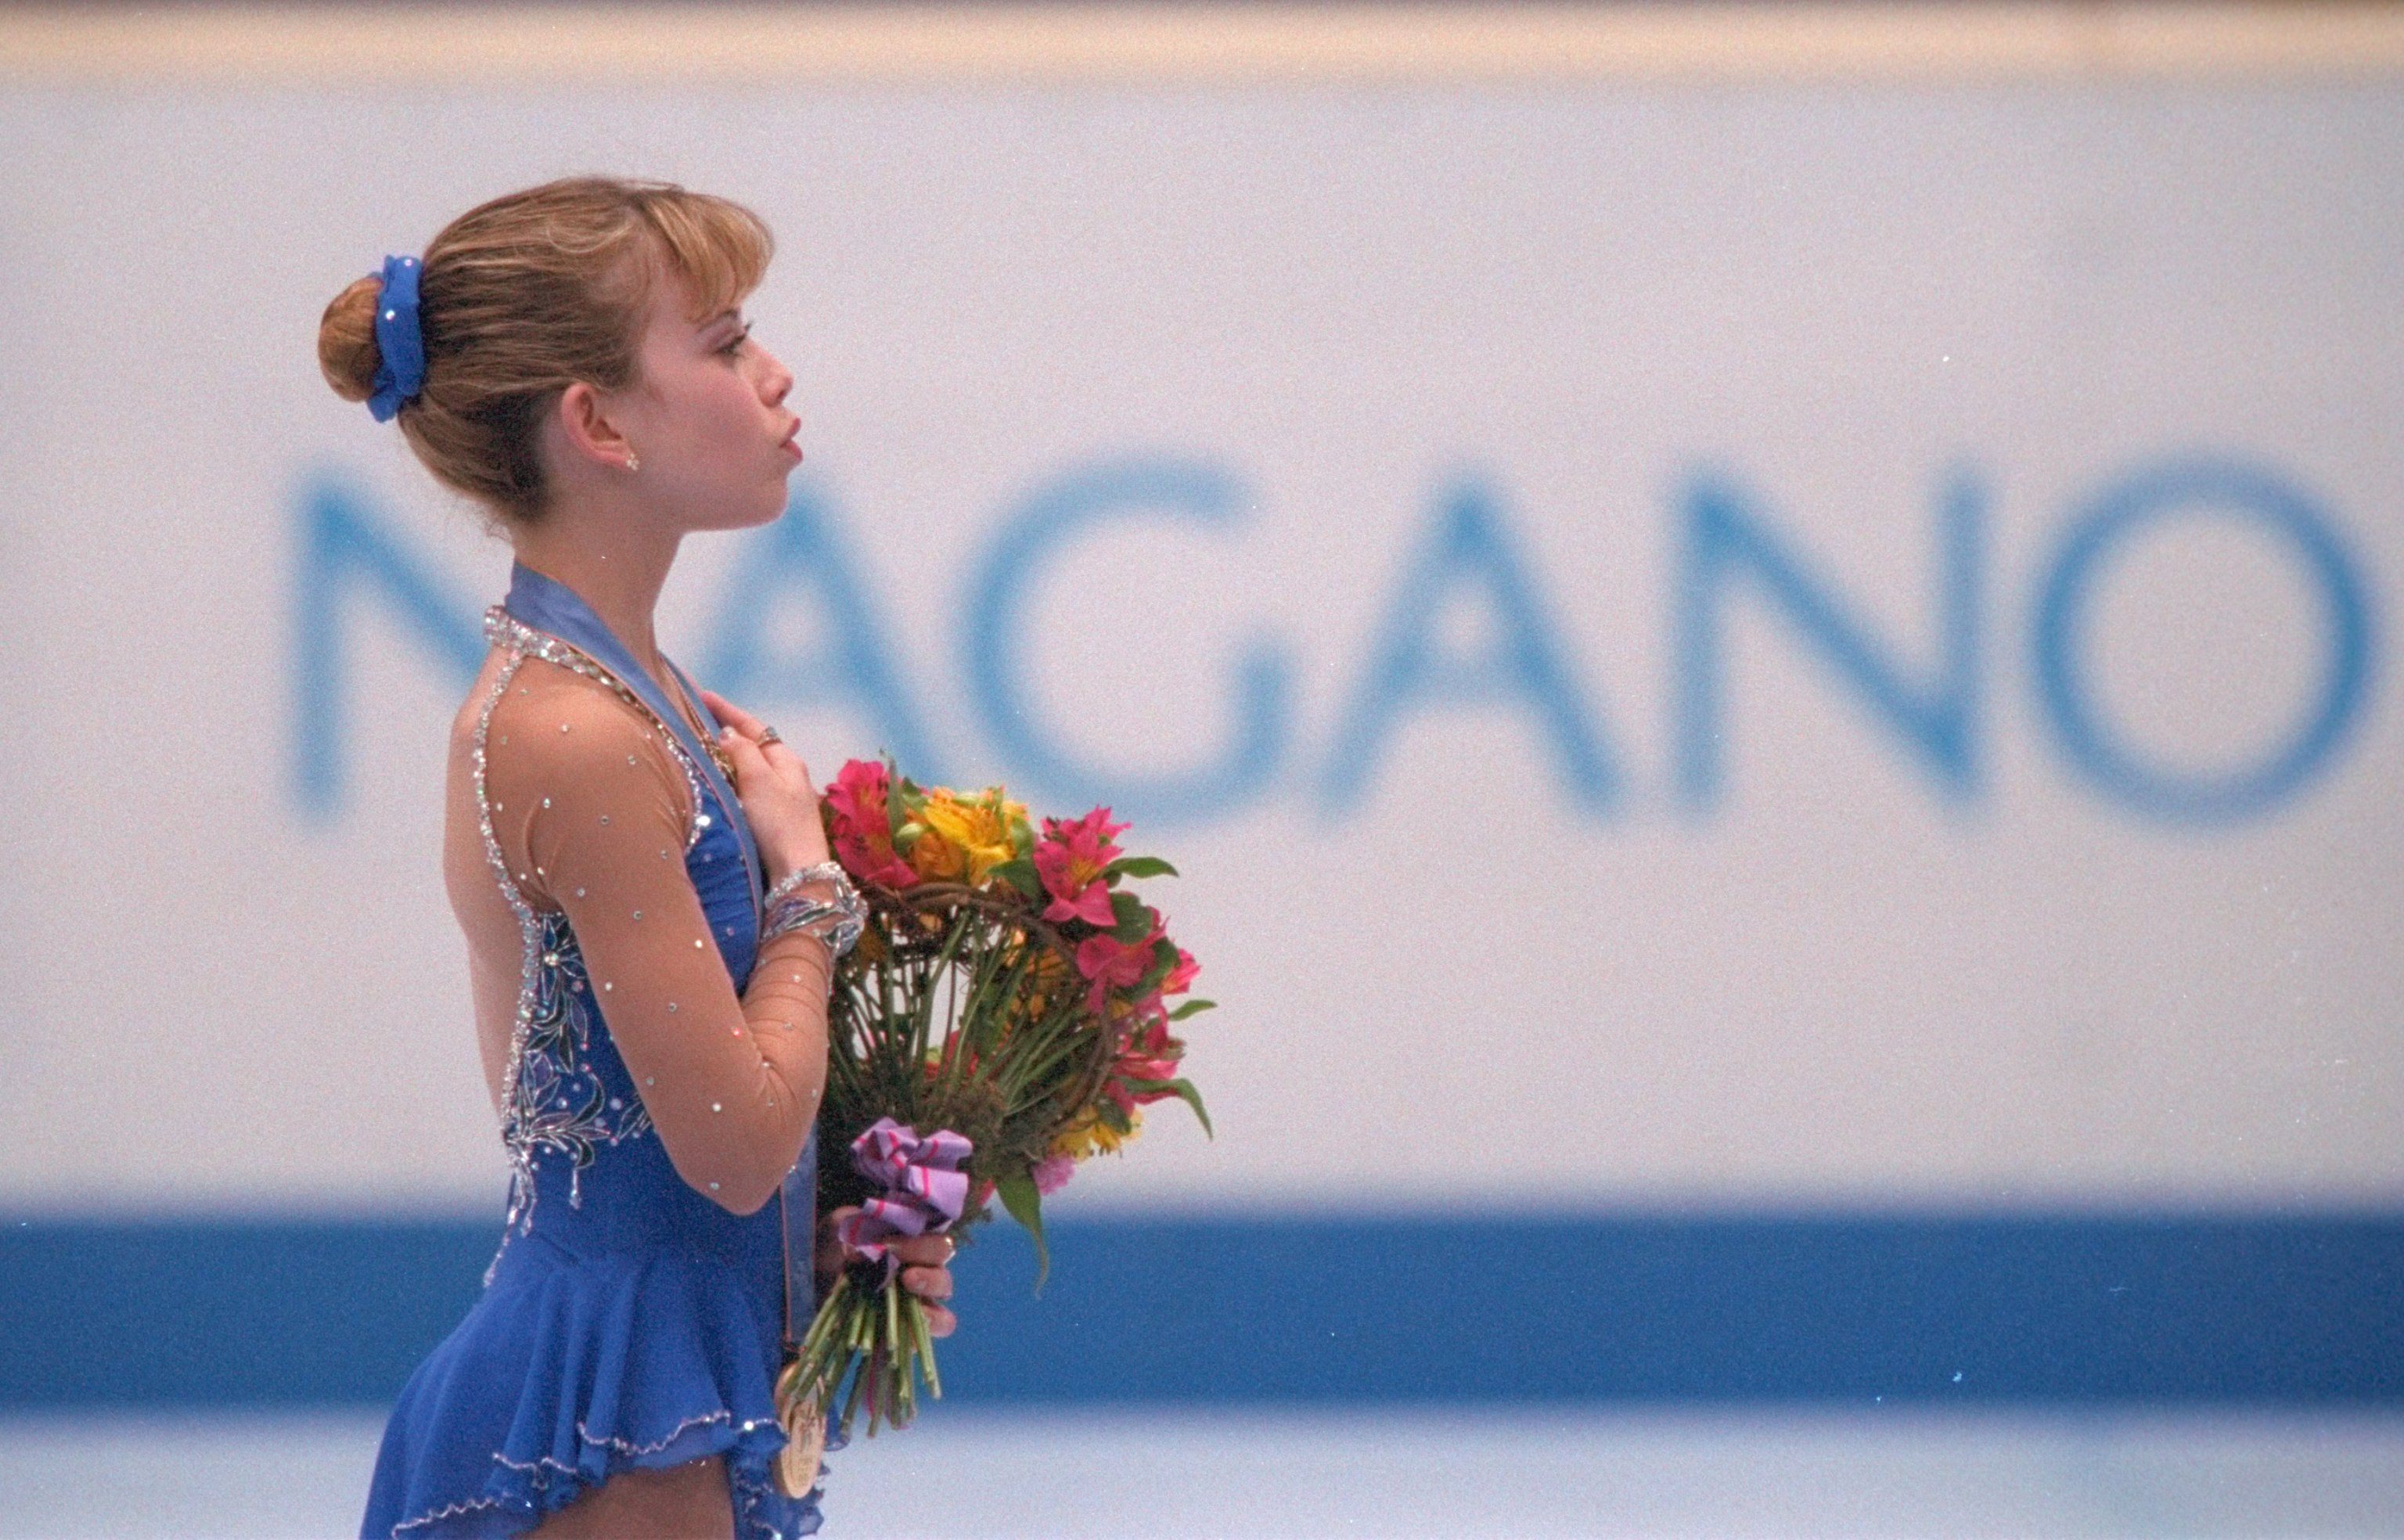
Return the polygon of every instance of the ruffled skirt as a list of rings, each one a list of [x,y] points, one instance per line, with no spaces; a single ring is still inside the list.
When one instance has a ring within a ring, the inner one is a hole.
[[[363,1540],[453,1540],[517,1534],[622,1468],[664,1468],[723,1454],[737,1540],[788,1540],[818,1531],[818,1495],[789,1500],[775,1487],[771,1464],[787,1441],[774,1415],[772,1376],[778,1334],[724,1259],[657,1250],[576,1257],[538,1233],[512,1239],[493,1281],[459,1326],[416,1368],[388,1421],[362,1526]]]

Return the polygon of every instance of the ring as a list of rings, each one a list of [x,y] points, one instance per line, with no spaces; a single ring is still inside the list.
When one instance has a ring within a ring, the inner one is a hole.
[[[761,747],[782,742],[781,736],[774,727],[763,724],[759,740]]]

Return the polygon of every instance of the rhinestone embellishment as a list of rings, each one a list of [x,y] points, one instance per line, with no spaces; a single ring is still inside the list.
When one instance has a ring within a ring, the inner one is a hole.
[[[603,683],[645,718],[647,743],[661,727],[657,715],[609,671],[571,645],[518,623],[497,605],[485,612],[485,639],[503,654],[477,721],[472,751],[478,820],[488,865],[520,925],[522,966],[518,1001],[503,1073],[501,1134],[511,1161],[510,1193],[501,1248],[533,1228],[538,1167],[559,1158],[568,1160],[567,1202],[580,1208],[580,1176],[601,1149],[652,1131],[649,1113],[639,1097],[614,1096],[600,1077],[608,1044],[595,994],[615,992],[613,980],[590,992],[582,954],[565,913],[537,911],[507,862],[492,817],[503,805],[490,800],[486,743],[508,744],[509,735],[490,733],[496,709],[513,686],[520,695],[528,692],[518,677],[527,656],[535,657]],[[698,766],[674,733],[661,732],[662,744],[686,781],[691,802],[684,848],[690,853],[717,820]],[[497,1252],[485,1276],[490,1282],[501,1258]],[[646,1075],[642,1085],[656,1089],[656,1077]],[[541,807],[552,808],[553,797],[542,796]]]

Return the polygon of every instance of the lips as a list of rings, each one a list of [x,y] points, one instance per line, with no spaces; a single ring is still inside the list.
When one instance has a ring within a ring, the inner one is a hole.
[[[801,453],[795,441],[801,423],[797,417],[792,427],[779,441],[779,448],[792,453],[797,459],[801,457]]]

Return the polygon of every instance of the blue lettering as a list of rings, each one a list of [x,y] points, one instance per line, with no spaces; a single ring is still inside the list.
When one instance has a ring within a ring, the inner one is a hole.
[[[372,514],[365,501],[328,478],[319,478],[303,495],[301,541],[293,614],[295,654],[295,793],[303,810],[322,817],[339,805],[346,777],[348,658],[343,617],[347,595],[362,585],[379,595],[404,624],[463,684],[473,678],[484,652],[475,611],[453,599],[429,565]]]
[[[806,490],[796,490],[782,517],[747,549],[724,592],[708,648],[706,675],[729,699],[848,706],[863,715],[906,776],[938,784],[946,778],[903,680],[877,640],[884,635],[825,507]],[[765,656],[760,630],[780,593],[789,591],[813,604],[824,621],[824,647],[792,657]]]
[[[1913,751],[1945,794],[1957,800],[1971,797],[1978,787],[1977,724],[1979,685],[1978,607],[1982,502],[1967,472],[1955,475],[1940,502],[1939,660],[1929,683],[1917,689],[1867,628],[1849,619],[1826,588],[1731,488],[1704,481],[1687,497],[1684,547],[1674,596],[1675,772],[1681,800],[1692,807],[1709,806],[1721,793],[1724,738],[1720,595],[1734,574],[1748,574],[1861,701]]]
[[[1575,803],[1592,811],[1606,810],[1617,793],[1619,777],[1572,678],[1569,664],[1488,491],[1474,482],[1462,482],[1440,497],[1428,539],[1408,568],[1383,622],[1366,670],[1334,742],[1324,779],[1322,803],[1329,813],[1342,813],[1360,803],[1377,758],[1406,707],[1418,703],[1482,704],[1516,700],[1527,704],[1550,736],[1562,782]],[[1480,592],[1498,623],[1497,644],[1479,656],[1440,656],[1429,631],[1453,590],[1464,586]]]
[[[2143,469],[2105,491],[2083,511],[2065,536],[2039,589],[2033,636],[2034,670],[2042,710],[2069,763],[2110,797],[2137,811],[2170,822],[2224,823],[2260,815],[2294,794],[2329,762],[2365,702],[2370,675],[2372,623],[2365,588],[2330,522],[2305,494],[2262,470],[2227,462],[2196,459]],[[2216,517],[2259,526],[2291,545],[2318,590],[2326,621],[2326,651],[2318,698],[2292,737],[2254,765],[2218,775],[2185,774],[2146,761],[2104,723],[2085,687],[2086,632],[2097,579],[2127,539],[2147,525],[2175,517]]]
[[[1232,525],[1241,503],[1229,482],[1209,469],[1178,461],[1139,460],[1077,472],[1039,492],[1005,522],[976,574],[959,638],[971,701],[1016,779],[1029,794],[1078,805],[1101,803],[1151,820],[1184,821],[1226,812],[1256,795],[1277,774],[1285,738],[1290,669],[1281,652],[1266,638],[1254,637],[1237,664],[1234,692],[1237,732],[1216,762],[1184,774],[1145,777],[1079,763],[1035,720],[1019,650],[1027,631],[1021,613],[1030,581],[1041,563],[1081,533],[1103,521],[1148,511],[1216,526]]]

